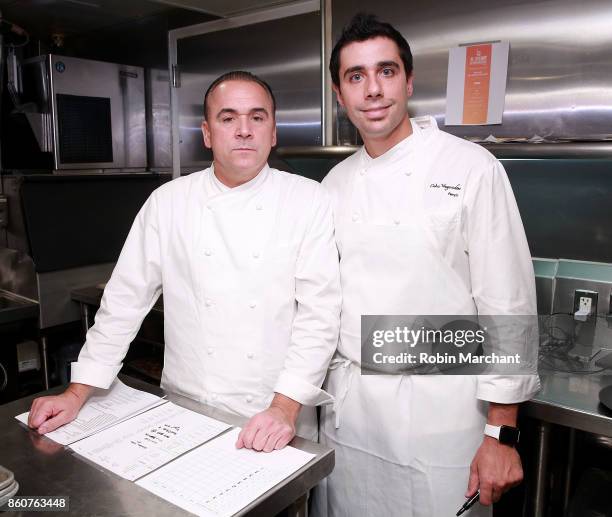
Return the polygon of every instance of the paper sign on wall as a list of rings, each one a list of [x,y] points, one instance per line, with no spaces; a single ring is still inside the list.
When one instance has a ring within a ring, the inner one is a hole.
[[[449,50],[448,76],[447,80],[446,125],[480,125],[501,124],[504,106],[509,52],[509,42],[492,42],[458,46]]]

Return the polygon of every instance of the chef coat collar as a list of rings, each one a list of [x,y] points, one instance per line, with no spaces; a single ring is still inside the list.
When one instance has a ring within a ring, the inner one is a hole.
[[[412,128],[412,133],[380,156],[373,158],[369,155],[364,145],[361,150],[362,165],[367,166],[380,165],[392,162],[408,153],[414,151],[423,141],[426,132],[438,129],[436,121],[433,117],[429,116],[411,118],[410,121]]]
[[[217,177],[214,172],[214,161],[210,168],[210,179],[211,191],[217,194],[225,193],[230,191],[233,192],[241,192],[249,190],[262,184],[269,175],[269,167],[267,163],[264,166],[254,178],[243,184],[232,188],[222,183]]]

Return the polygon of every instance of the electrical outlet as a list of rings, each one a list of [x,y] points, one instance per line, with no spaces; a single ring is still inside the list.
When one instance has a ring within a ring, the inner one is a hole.
[[[577,319],[584,321],[593,315],[597,315],[598,292],[589,290],[577,290],[574,291],[574,308],[573,312]]]

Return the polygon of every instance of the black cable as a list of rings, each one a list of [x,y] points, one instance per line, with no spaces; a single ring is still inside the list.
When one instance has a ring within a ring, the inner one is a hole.
[[[591,370],[579,367],[582,362],[569,356],[569,352],[575,345],[575,334],[560,327],[552,324],[552,318],[547,317],[557,315],[561,315],[574,316],[569,313],[558,312],[546,316],[549,321],[547,325],[543,325],[541,336],[548,336],[548,339],[540,346],[538,356],[539,363],[549,369],[556,372],[589,375],[604,372],[608,368],[602,368],[595,370]],[[563,335],[563,338],[555,337],[554,333],[555,329]],[[598,318],[606,318],[606,315],[597,315]],[[559,365],[552,361],[558,361],[565,364]],[[589,362],[595,357],[593,355]]]

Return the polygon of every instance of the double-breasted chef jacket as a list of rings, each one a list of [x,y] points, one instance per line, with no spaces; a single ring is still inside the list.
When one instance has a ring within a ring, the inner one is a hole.
[[[338,340],[340,293],[337,249],[333,238],[333,220],[329,196],[317,182],[265,166],[252,181],[230,189],[215,178],[214,167],[173,180],[154,191],[137,215],[105,291],[100,306],[77,361],[72,364],[72,381],[108,389],[120,369],[124,357],[142,322],[162,291],[164,299],[164,364],[161,387],[233,413],[250,416],[267,408],[276,391],[310,407],[302,409],[298,423],[298,435],[316,438],[316,416],[313,406],[330,402],[332,397],[320,388]]]
[[[540,388],[537,375],[512,376],[406,375],[360,375],[361,315],[536,315],[534,272],[525,235],[512,190],[502,165],[482,147],[440,131],[432,117],[411,119],[412,134],[375,160],[363,148],[331,170],[323,183],[332,196],[343,293],[340,337],[337,354],[332,362],[326,388],[337,399],[334,408],[322,408],[321,440],[336,450],[336,467],[317,493],[314,516],[413,516],[442,517],[455,514],[463,502],[468,483],[469,465],[482,441],[488,402],[517,403],[528,399]],[[486,515],[490,510],[478,504],[467,515]]]

